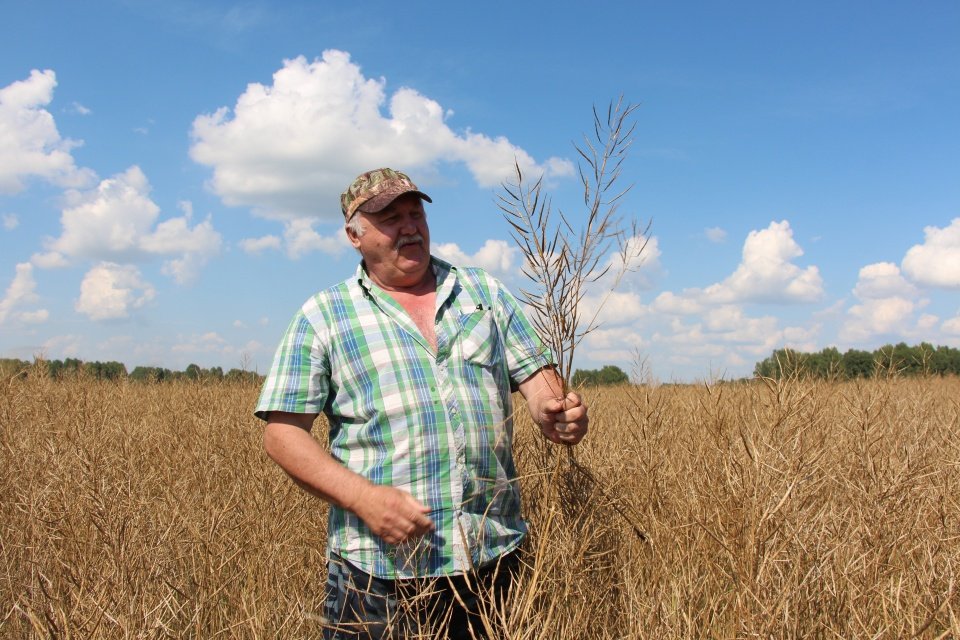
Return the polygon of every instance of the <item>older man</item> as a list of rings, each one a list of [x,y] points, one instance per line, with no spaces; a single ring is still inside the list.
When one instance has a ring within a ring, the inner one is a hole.
[[[551,366],[550,354],[511,295],[501,283],[480,269],[455,267],[430,255],[430,235],[423,202],[433,202],[403,173],[386,168],[362,173],[340,197],[346,233],[362,259],[354,276],[311,297],[295,315],[280,344],[254,414],[265,420],[264,445],[268,454],[302,488],[329,503],[327,638],[401,637],[425,619],[410,613],[404,596],[434,577],[429,596],[414,599],[446,625],[451,638],[482,634],[477,622],[478,591],[502,596],[516,562],[516,551],[526,533],[512,453],[512,392],[519,390],[547,440],[573,446],[585,436],[588,423],[586,408],[574,392],[563,396],[562,384]],[[312,424],[320,412],[329,419],[329,452],[310,435]]]

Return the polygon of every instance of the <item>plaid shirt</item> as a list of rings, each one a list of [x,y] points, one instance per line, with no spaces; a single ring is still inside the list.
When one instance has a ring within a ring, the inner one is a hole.
[[[370,280],[361,264],[355,276],[310,298],[298,311],[282,339],[254,414],[266,420],[268,412],[323,413],[328,417],[330,449],[334,458],[374,483],[391,485],[407,491],[428,508],[437,530],[419,540],[392,546],[378,537],[355,514],[332,505],[329,511],[328,551],[335,552],[368,573],[387,579],[445,575],[468,571],[516,548],[525,534],[512,451],[512,393],[520,382],[550,363],[550,355],[510,293],[497,280],[478,268],[456,268],[434,257],[430,262],[437,281],[436,353],[401,306]]]

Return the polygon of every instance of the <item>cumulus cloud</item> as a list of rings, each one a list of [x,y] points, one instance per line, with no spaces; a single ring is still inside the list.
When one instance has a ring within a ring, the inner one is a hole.
[[[47,253],[35,256],[33,262],[39,266],[58,266],[73,258],[79,258],[124,263],[142,262],[156,258],[166,258],[161,270],[181,284],[190,281],[207,261],[221,249],[221,237],[209,219],[191,226],[192,207],[187,203],[179,203],[184,215],[158,222],[160,208],[150,199],[150,184],[139,167],[133,166],[124,172],[102,181],[90,192],[73,191],[68,194],[69,204],[61,215],[62,235],[46,242]]]
[[[84,116],[92,114],[92,110],[88,108],[82,104],[78,102],[74,101],[68,111],[76,114]]]
[[[215,331],[210,331],[203,333],[177,336],[175,341],[170,348],[173,353],[180,354],[184,361],[196,361],[197,354],[213,354],[217,360],[236,359],[238,364],[243,368],[247,368],[247,361],[252,353],[259,353],[264,351],[263,345],[255,340],[251,340],[239,346],[233,344]]]
[[[68,334],[66,335],[55,336],[46,340],[41,351],[47,357],[51,357],[50,354],[56,354],[60,357],[76,357],[80,355],[85,338],[74,334]]]
[[[914,297],[918,292],[916,288],[902,276],[900,270],[894,263],[882,262],[865,266],[860,270],[858,281],[853,291],[854,295],[861,300],[872,299],[878,299],[894,297],[909,298]]]
[[[584,340],[583,344],[593,361],[606,363],[615,362],[632,362],[640,352],[649,346],[649,342],[637,331],[624,327],[615,328],[599,328],[587,334]]]
[[[315,251],[320,251],[329,255],[335,256],[339,255],[348,248],[353,249],[342,229],[337,229],[332,235],[322,235],[314,229],[315,220],[307,218],[299,218],[290,220],[285,223],[284,238],[288,256],[293,259],[297,259]]]
[[[4,229],[8,230],[12,230],[16,228],[19,224],[19,218],[14,214],[4,214],[2,217],[2,222]]]
[[[272,235],[268,235],[257,238],[251,238],[241,239],[238,243],[240,247],[245,253],[252,254],[258,254],[268,250],[279,250],[281,246],[281,241],[279,237]]]
[[[711,227],[704,230],[706,236],[709,241],[715,243],[721,243],[725,241],[728,233],[723,229],[719,227]]]
[[[838,335],[843,340],[855,343],[863,342],[882,335],[911,335],[919,328],[914,319],[915,312],[924,305],[925,301],[917,300],[918,290],[902,276],[900,270],[895,264],[884,262],[865,266],[860,269],[858,281],[852,292],[861,302],[851,306]]]
[[[859,304],[850,307],[847,320],[841,328],[839,334],[842,340],[853,342],[863,342],[879,335],[894,334],[906,334],[910,332],[910,322],[915,309],[915,302],[899,297],[892,297],[879,299],[868,299]]]
[[[69,266],[69,262],[63,254],[55,251],[34,254],[31,258],[31,263],[36,266],[43,269],[63,268]]]
[[[675,315],[691,315],[700,313],[704,310],[704,306],[697,300],[687,296],[674,294],[673,292],[666,291],[659,294],[654,300],[651,306],[654,312],[659,313]]]
[[[924,227],[925,240],[923,244],[913,246],[907,252],[902,262],[903,271],[911,280],[923,286],[956,289],[960,288],[960,218],[954,218],[950,225],[943,229],[932,226]]]
[[[719,367],[725,376],[727,368],[741,371],[743,366],[770,354],[774,350],[785,346],[806,351],[816,351],[817,339],[822,328],[818,323],[807,326],[780,326],[780,320],[770,315],[755,317],[749,316],[739,305],[722,305],[708,311],[697,321],[687,324],[678,317],[671,318],[667,326],[655,331],[651,343],[662,350],[662,358],[678,365],[685,365],[708,358],[712,368]]]
[[[491,188],[510,176],[515,159],[528,174],[573,175],[573,163],[554,157],[540,164],[509,140],[468,131],[458,134],[445,123],[449,114],[440,104],[409,88],[400,88],[387,99],[385,78],[366,78],[347,53],[330,49],[312,63],[301,57],[285,61],[283,67],[274,73],[272,85],[250,84],[231,110],[225,106],[213,113],[199,116],[193,122],[191,156],[198,163],[212,167],[211,187],[228,206],[249,206],[263,216],[286,219],[308,216],[336,222],[341,216],[337,202],[340,193],[356,174],[371,167],[396,166],[417,174],[417,181],[434,173],[439,162],[460,162],[466,165],[479,185]]]
[[[765,230],[751,231],[744,244],[741,262],[735,272],[722,282],[707,287],[703,292],[704,299],[713,303],[756,302],[811,302],[820,299],[823,293],[822,279],[816,266],[801,268],[791,261],[803,255],[803,251],[793,238],[793,233],[788,221],[772,222]]]
[[[606,327],[618,325],[632,324],[648,314],[648,309],[642,302],[640,296],[633,292],[624,292],[614,291],[601,295],[587,295],[582,298],[578,310],[582,329],[586,329],[590,325]]]
[[[431,246],[432,253],[452,264],[462,266],[473,266],[480,267],[502,278],[508,275],[513,270],[514,259],[519,249],[502,240],[488,239],[478,251],[472,255],[466,253],[455,243],[445,243],[435,244]]]
[[[606,272],[595,284],[590,286],[591,292],[607,291],[615,287],[619,290],[648,290],[653,288],[656,277],[660,275],[661,271],[659,242],[657,236],[647,237],[640,235],[629,238],[626,242],[626,253],[629,263],[625,265],[623,257],[618,251],[613,251],[607,259],[604,265]],[[616,277],[620,277],[619,282],[615,282]]]
[[[947,320],[942,324],[941,329],[944,333],[952,335],[960,336],[960,312],[955,316]]]
[[[14,194],[24,189],[28,178],[39,178],[63,187],[80,187],[95,178],[91,171],[77,167],[71,152],[80,142],[61,138],[52,115],[44,107],[52,101],[56,80],[53,70],[33,70],[28,79],[17,81],[0,89],[0,186],[0,193]]]
[[[228,352],[233,350],[229,343],[216,332],[207,332],[202,334],[196,334],[189,336],[179,338],[179,342],[172,347],[173,352],[190,353]]]
[[[103,320],[127,318],[131,311],[143,307],[155,297],[156,292],[152,285],[144,280],[136,267],[108,262],[102,262],[88,271],[81,284],[80,296],[75,305],[76,310],[94,320]]]
[[[701,314],[709,307],[751,302],[766,303],[792,303],[816,301],[823,296],[822,279],[816,266],[802,268],[791,262],[804,253],[793,239],[793,233],[787,221],[771,223],[766,229],[751,231],[743,246],[741,262],[733,273],[724,280],[702,289],[694,288],[686,289],[680,293],[664,292],[657,296],[651,306],[655,312],[677,316]],[[655,245],[656,256],[660,252]]]
[[[7,289],[4,296],[0,301],[0,324],[4,323],[9,317],[15,317],[21,321],[32,324],[46,320],[48,315],[46,310],[23,311],[16,315],[15,310],[32,304],[38,301],[39,297],[36,293],[36,284],[33,274],[33,266],[29,263],[21,263],[16,265],[15,275]]]

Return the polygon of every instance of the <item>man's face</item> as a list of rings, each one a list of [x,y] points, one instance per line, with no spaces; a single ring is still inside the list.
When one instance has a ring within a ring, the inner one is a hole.
[[[412,287],[420,284],[428,271],[430,258],[429,231],[422,202],[419,196],[411,193],[400,196],[384,209],[376,213],[357,212],[366,231],[359,237],[348,227],[347,235],[353,245],[362,255],[368,272],[373,280],[383,288]]]

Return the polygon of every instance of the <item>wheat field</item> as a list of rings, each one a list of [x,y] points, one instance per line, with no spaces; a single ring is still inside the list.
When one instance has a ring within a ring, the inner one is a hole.
[[[523,570],[504,608],[487,612],[484,621],[497,637],[516,639],[607,638],[960,638],[960,379],[888,377],[855,382],[791,380],[725,384],[602,387],[582,391],[590,407],[591,433],[573,454],[546,447],[521,406],[516,449],[530,531]],[[259,422],[250,414],[259,389],[251,384],[103,382],[84,378],[59,381],[35,375],[0,380],[0,510],[0,637],[9,638],[312,638],[321,635],[326,509],[294,486],[262,452]]]

